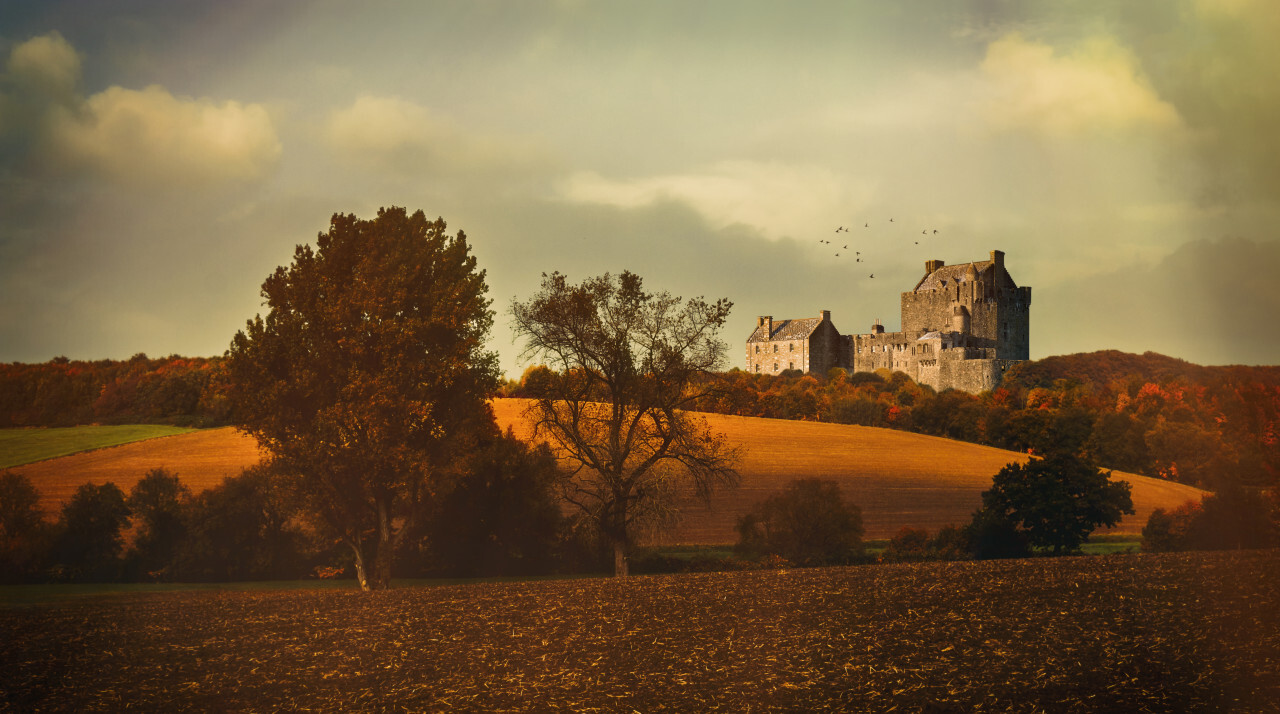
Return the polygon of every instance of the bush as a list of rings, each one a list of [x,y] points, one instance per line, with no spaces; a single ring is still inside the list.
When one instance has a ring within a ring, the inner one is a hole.
[[[882,560],[889,562],[918,561],[930,559],[930,538],[927,530],[904,526],[891,539],[887,548],[881,556]]]
[[[1217,550],[1272,547],[1280,543],[1280,533],[1271,511],[1261,494],[1252,494],[1242,489],[1234,488],[1206,496],[1199,502],[1190,501],[1168,512],[1158,509],[1152,513],[1142,532],[1144,551],[1165,552],[1192,550]]]
[[[844,501],[838,485],[833,481],[814,479],[794,480],[784,492],[771,497],[758,504],[738,521],[737,528],[740,538],[735,550],[749,557],[776,555],[798,565],[823,565],[848,563],[861,555],[863,527],[860,508]]]

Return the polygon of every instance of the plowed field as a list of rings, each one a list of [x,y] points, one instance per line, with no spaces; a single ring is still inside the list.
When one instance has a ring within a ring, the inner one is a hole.
[[[631,711],[1086,712],[1274,712],[1280,696],[1280,550],[1263,552],[1142,555],[899,565],[407,588],[366,595],[355,591],[200,591],[106,596],[23,608],[0,607],[0,711]]]
[[[688,544],[722,544],[736,542],[735,521],[758,501],[780,490],[794,478],[819,477],[838,481],[847,497],[862,508],[867,538],[888,538],[904,525],[933,530],[949,523],[964,524],[981,502],[980,493],[990,487],[991,477],[1006,463],[1026,460],[1026,455],[941,438],[877,428],[754,418],[706,415],[713,426],[743,448],[742,487],[714,495],[711,511],[691,500],[684,504],[685,518],[673,531],[651,537],[652,542]],[[112,481],[126,491],[151,468],[162,467],[175,471],[192,490],[208,489],[260,460],[255,442],[229,427],[158,439],[31,464],[14,469],[30,477],[42,492],[42,504],[51,514],[83,483]],[[1115,474],[1131,483],[1137,515],[1126,518],[1113,532],[1138,533],[1155,507],[1172,508],[1202,493],[1188,486],[1134,475]],[[495,410],[500,426],[512,426],[518,435],[527,437],[530,431],[522,416],[525,403],[519,400],[495,400]]]

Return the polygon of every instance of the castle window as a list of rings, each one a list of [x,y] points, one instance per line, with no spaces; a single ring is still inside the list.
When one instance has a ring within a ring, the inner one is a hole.
[[[755,347],[755,353],[758,354],[760,353],[760,347],[761,346],[757,345]]]
[[[791,351],[795,351],[795,343],[789,343],[790,352]]]
[[[773,365],[773,371],[778,371],[778,364],[775,362]]]
[[[773,348],[774,353],[777,353],[779,350],[778,345],[774,343]]]
[[[794,364],[793,362],[789,362],[788,367],[789,371],[791,369],[794,369]]]
[[[757,364],[755,366],[755,373],[760,373],[760,366],[761,365]]]

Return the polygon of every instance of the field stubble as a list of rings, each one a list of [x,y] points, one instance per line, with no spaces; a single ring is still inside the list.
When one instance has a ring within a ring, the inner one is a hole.
[[[355,591],[179,592],[104,597],[39,606],[0,608],[0,687],[7,710],[100,711],[127,709],[349,710],[806,711],[1266,711],[1280,699],[1280,551],[918,564],[408,588],[367,595]]]

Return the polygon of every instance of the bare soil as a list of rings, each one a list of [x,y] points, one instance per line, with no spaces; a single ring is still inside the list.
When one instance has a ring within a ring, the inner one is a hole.
[[[936,563],[408,588],[370,594],[347,590],[197,591],[103,596],[0,610],[0,711],[300,711],[851,711],[1272,712],[1280,698],[1280,551],[1273,551],[1065,558],[994,562]]]

